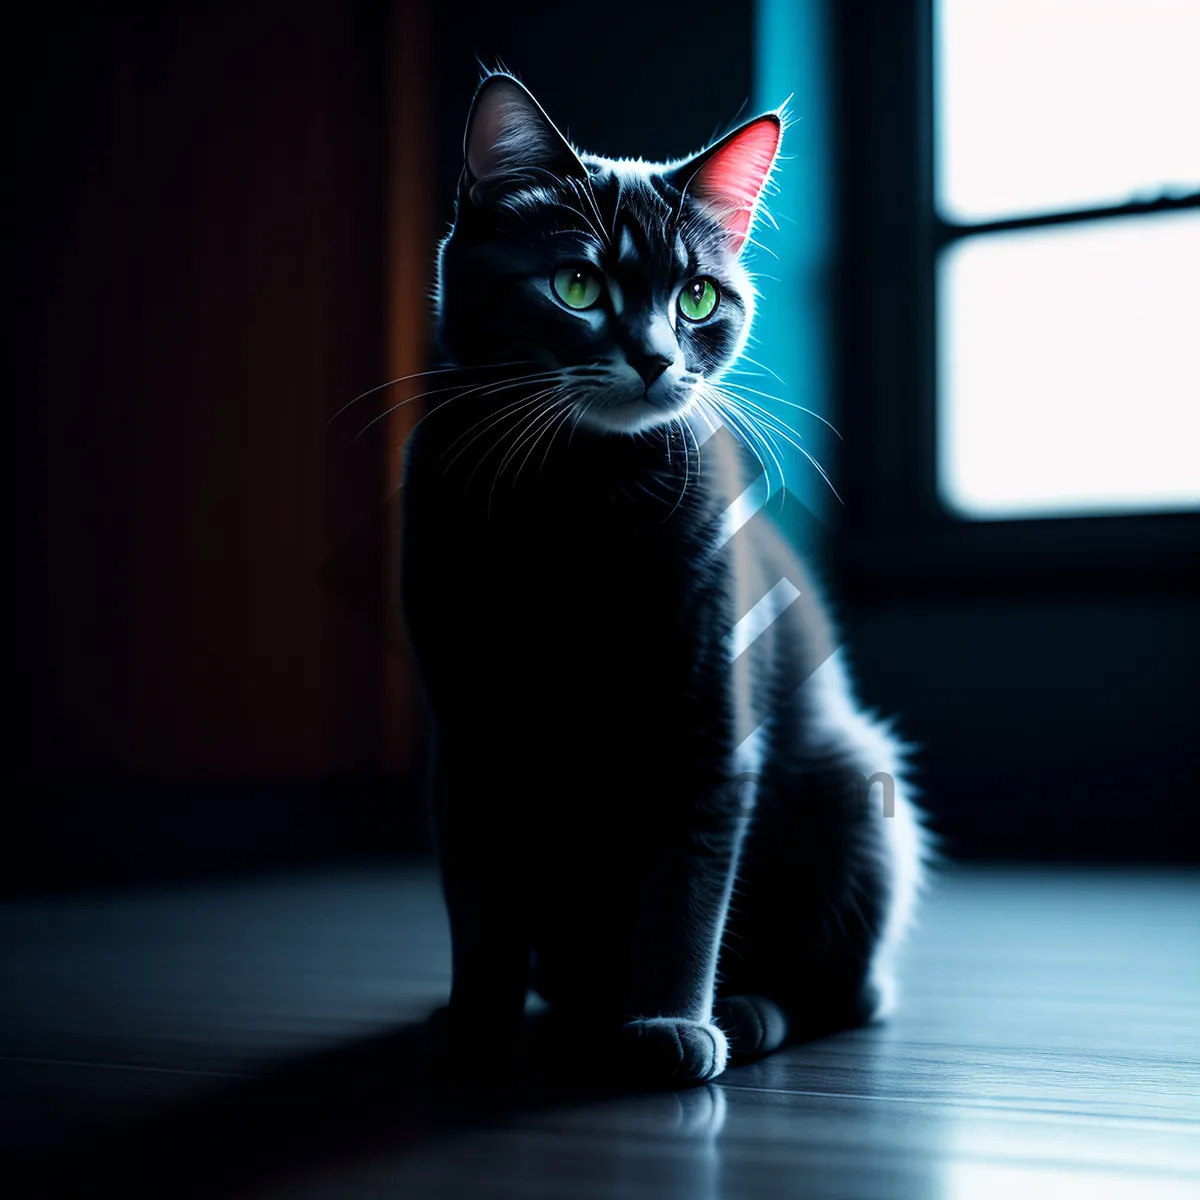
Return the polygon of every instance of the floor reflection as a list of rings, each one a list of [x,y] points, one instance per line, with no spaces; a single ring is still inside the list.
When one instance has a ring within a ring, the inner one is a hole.
[[[726,1121],[727,1099],[722,1088],[711,1085],[680,1092],[626,1097],[523,1113],[518,1120],[500,1118],[493,1127],[458,1133],[415,1147],[309,1174],[304,1182],[293,1180],[253,1192],[255,1197],[321,1200],[350,1195],[418,1196],[432,1200],[457,1200],[469,1197],[562,1197],[582,1195],[657,1200],[718,1200],[723,1195],[719,1138]]]

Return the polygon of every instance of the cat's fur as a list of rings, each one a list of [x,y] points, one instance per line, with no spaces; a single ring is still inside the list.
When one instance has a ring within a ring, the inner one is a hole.
[[[722,515],[745,484],[728,432],[699,445],[705,416],[716,416],[713,384],[742,351],[753,314],[754,287],[740,259],[781,139],[779,116],[758,118],[694,159],[661,167],[576,154],[517,80],[497,73],[482,83],[469,117],[455,226],[440,250],[437,296],[440,340],[457,374],[407,445],[403,579],[406,619],[432,719],[434,815],[453,940],[453,993],[435,1024],[442,1053],[460,1065],[484,1068],[511,1061],[530,987],[547,1000],[581,1071],[604,1065],[640,1081],[677,1084],[713,1078],[729,1059],[876,1018],[891,1005],[894,954],[913,912],[925,844],[893,737],[856,705],[823,612],[781,537],[770,533],[722,541]],[[732,662],[729,631],[783,577],[800,581],[801,599]],[[607,288],[598,306],[581,314],[557,299],[550,281],[562,265],[592,262]],[[688,325],[675,307],[679,284],[700,274],[717,280],[721,298],[710,321]],[[845,801],[847,772],[896,777],[895,815]]]

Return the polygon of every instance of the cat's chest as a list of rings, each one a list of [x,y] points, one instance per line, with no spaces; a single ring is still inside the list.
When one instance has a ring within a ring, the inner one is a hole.
[[[481,664],[548,695],[585,692],[589,686],[608,692],[632,691],[647,697],[659,687],[668,693],[698,658],[712,622],[714,600],[703,593],[697,565],[668,540],[637,536],[627,530],[550,526],[478,538],[471,554],[459,559],[454,585],[458,595],[472,597],[455,629],[441,631],[452,643],[445,646],[462,671]]]
[[[519,640],[524,654],[536,659],[541,651],[571,651],[575,657],[615,662],[635,661],[664,641],[687,638],[687,622],[696,620],[696,597],[688,565],[668,549],[613,538],[578,539],[572,543],[550,541],[542,545],[499,546],[485,556],[493,637],[506,632]]]

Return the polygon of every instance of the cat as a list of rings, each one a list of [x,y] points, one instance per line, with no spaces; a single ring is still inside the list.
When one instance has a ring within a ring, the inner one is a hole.
[[[568,1068],[672,1088],[711,1080],[731,1063],[883,1016],[893,1004],[895,956],[914,913],[928,841],[904,773],[906,748],[856,704],[822,604],[782,536],[757,522],[754,544],[721,537],[723,515],[743,488],[744,444],[754,440],[718,388],[748,340],[756,297],[744,260],[784,133],[778,112],[752,119],[693,157],[661,166],[576,152],[517,78],[499,71],[485,76],[470,108],[453,227],[439,247],[434,298],[438,339],[455,382],[440,388],[405,445],[401,585],[405,621],[431,722],[432,814],[453,945],[451,998],[433,1019],[434,1044],[444,1066],[483,1071],[514,1067],[530,989],[547,1003]],[[785,576],[801,596],[741,652],[730,649],[733,626]],[[841,799],[848,772],[896,781],[888,815]]]

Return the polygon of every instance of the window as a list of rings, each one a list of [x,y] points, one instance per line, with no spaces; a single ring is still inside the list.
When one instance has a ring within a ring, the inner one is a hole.
[[[953,514],[973,520],[1183,510],[1200,507],[1200,95],[1200,5],[1193,0],[939,0],[933,5],[937,338],[936,482],[939,499]]]

